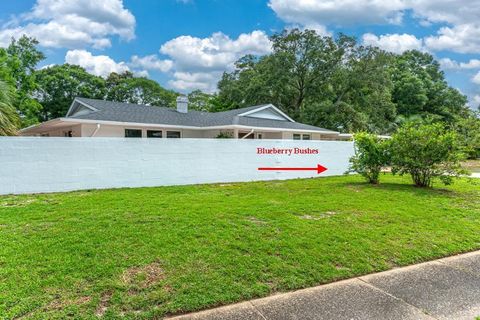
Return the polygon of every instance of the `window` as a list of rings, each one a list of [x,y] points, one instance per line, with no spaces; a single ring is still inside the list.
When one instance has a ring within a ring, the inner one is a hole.
[[[180,131],[167,131],[167,138],[180,138],[181,136],[181,135]]]
[[[293,134],[293,140],[311,140],[311,135],[309,134]]]
[[[73,137],[73,132],[71,131],[64,131],[64,136],[67,137]]]
[[[140,129],[125,129],[125,137],[128,138],[141,138],[142,136],[142,130]]]
[[[263,135],[260,133],[257,135],[257,139],[263,139]]]
[[[160,130],[147,130],[147,138],[162,138],[162,131]]]

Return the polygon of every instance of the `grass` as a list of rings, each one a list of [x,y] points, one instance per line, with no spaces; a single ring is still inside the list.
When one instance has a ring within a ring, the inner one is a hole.
[[[75,192],[69,193],[0,197],[0,318],[49,319],[75,318],[79,319],[150,318],[201,309],[267,295],[274,292],[292,290],[472,250],[480,249],[480,186],[466,180],[457,181],[453,186],[422,189],[411,186],[409,179],[385,175],[380,186],[367,185],[357,176],[349,176],[302,180]]]

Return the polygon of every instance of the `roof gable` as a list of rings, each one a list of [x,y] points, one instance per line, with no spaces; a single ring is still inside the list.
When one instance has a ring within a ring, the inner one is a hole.
[[[294,120],[273,105],[269,104],[240,114],[238,116],[248,117],[253,118],[266,119],[271,120],[284,121],[295,122]]]
[[[77,116],[85,115],[99,110],[95,108],[76,98],[72,103],[68,111],[67,112],[66,117]]]

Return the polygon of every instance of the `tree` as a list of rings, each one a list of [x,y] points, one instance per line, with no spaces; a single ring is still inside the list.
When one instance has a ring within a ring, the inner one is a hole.
[[[178,94],[174,91],[168,90],[160,86],[156,81],[142,77],[135,77],[132,72],[126,72],[121,74],[111,73],[106,80],[106,99],[112,101],[159,106],[171,107],[175,107]]]
[[[466,154],[470,159],[475,159],[480,158],[480,111],[476,112],[471,112],[470,116],[464,117],[460,117],[454,124],[453,128],[457,133]]]
[[[336,66],[342,55],[342,49],[331,37],[321,37],[312,30],[303,30],[293,29],[271,37],[273,51],[271,55],[259,58],[249,55],[236,62],[236,69],[232,74],[225,73],[219,84],[219,97],[221,101],[234,107],[264,103],[273,103],[295,118],[299,117],[305,105],[306,99],[316,93],[321,86],[325,85],[333,73]]]
[[[36,94],[43,108],[40,114],[40,119],[44,121],[59,117],[65,116],[71,104],[75,97],[80,97],[102,99],[105,97],[105,80],[100,77],[91,74],[85,71],[82,67],[74,65],[65,64],[53,66],[37,71],[37,80],[39,84]]]
[[[366,46],[359,46],[354,38],[341,35],[335,39],[331,37],[323,37],[310,30],[302,31],[295,29],[272,36],[272,54],[261,57],[246,56],[237,61],[235,70],[231,73],[225,73],[219,83],[219,101],[229,108],[237,108],[255,104],[272,103],[284,110],[295,119],[303,122],[336,130],[351,131],[366,130],[381,133],[389,131],[396,114],[394,105],[391,100],[391,83],[389,70],[392,56],[377,48]]]
[[[406,116],[419,115],[423,117],[428,116],[435,116],[441,121],[447,123],[451,123],[455,121],[455,117],[465,112],[467,100],[459,91],[449,86],[445,79],[443,71],[440,70],[440,65],[431,54],[422,52],[415,50],[405,52],[401,55],[396,56],[391,69],[391,73],[393,84],[392,100],[397,106],[398,114]]]
[[[5,64],[14,83],[16,94],[15,102],[14,104],[21,117],[21,126],[24,127],[38,122],[38,114],[42,107],[34,97],[34,93],[38,87],[36,79],[36,68],[39,62],[46,58],[44,54],[37,49],[38,41],[33,38],[22,36],[18,40],[12,39],[10,45],[5,49],[0,49],[0,58]]]
[[[300,119],[311,124],[346,132],[366,131],[378,133],[385,133],[391,131],[392,124],[396,114],[395,106],[391,100],[391,93],[392,83],[390,79],[389,68],[391,61],[391,55],[377,48],[369,46],[359,46],[353,38],[342,36],[338,41],[343,49],[343,56],[327,85],[320,89],[307,100],[305,111]]]
[[[466,173],[460,166],[460,161],[463,157],[457,134],[453,131],[445,129],[444,125],[437,123],[422,125],[408,124],[398,130],[392,137],[390,145],[392,173],[401,175],[406,174],[410,174],[415,185],[421,187],[431,187],[435,178],[439,178],[445,184],[450,184],[453,177]]]
[[[188,94],[189,106],[192,110],[196,110],[200,111],[211,112],[222,111],[222,105],[218,102],[218,97],[214,94],[205,93],[200,90],[195,90]]]
[[[389,161],[388,147],[389,145],[387,140],[383,140],[372,134],[362,132],[354,135],[355,155],[350,160],[350,165],[349,172],[356,172],[360,174],[370,183],[375,184],[379,184],[379,176],[382,169]]]
[[[7,136],[16,134],[19,126],[19,118],[17,113],[12,103],[15,101],[15,91],[14,87],[5,81],[0,78],[0,136]]]

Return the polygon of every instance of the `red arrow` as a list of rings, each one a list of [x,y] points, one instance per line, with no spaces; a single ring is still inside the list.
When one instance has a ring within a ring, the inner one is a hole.
[[[329,169],[327,169],[327,168],[319,164],[318,163],[317,167],[259,167],[258,170],[261,171],[317,171],[317,174],[319,174]]]

